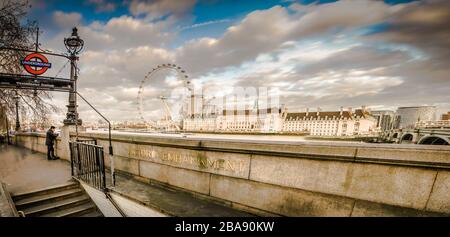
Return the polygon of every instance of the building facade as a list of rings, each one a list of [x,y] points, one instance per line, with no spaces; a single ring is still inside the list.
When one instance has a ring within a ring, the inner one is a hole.
[[[396,116],[396,123],[394,127],[394,128],[398,129],[411,128],[415,128],[417,122],[424,121],[432,121],[436,120],[436,107],[434,106],[417,106],[413,107],[400,107],[397,109]]]
[[[237,133],[273,133],[296,134],[308,134],[314,136],[344,136],[367,135],[372,135],[380,131],[379,126],[383,126],[387,129],[392,123],[391,117],[386,114],[381,118],[372,116],[370,112],[364,107],[353,111],[350,107],[345,111],[342,107],[340,111],[326,111],[324,112],[319,109],[315,112],[309,112],[309,111],[297,113],[288,113],[286,109],[273,108],[256,110],[222,110],[222,114],[205,116],[191,116],[183,120],[183,130],[193,132],[214,132]]]
[[[252,110],[248,109],[246,110],[226,109],[222,110],[222,113],[218,115],[212,114],[205,116],[193,116],[183,119],[183,130],[194,132],[227,132],[234,133],[232,132],[241,133],[272,133],[281,132],[284,119],[286,114],[283,109],[275,108],[269,108],[267,109]]]
[[[208,132],[215,132],[217,129],[218,123],[217,118],[218,117],[214,115],[212,116],[203,116],[205,117],[199,116],[195,116],[183,119],[183,130],[187,131]]]
[[[371,115],[376,119],[376,126],[378,130],[382,132],[391,130],[393,128],[395,119],[395,113],[394,111],[386,110],[380,110],[378,111],[371,111]]]
[[[364,107],[362,109],[358,109],[354,111],[350,108],[344,112],[342,106],[340,111],[331,111],[323,112],[319,109],[315,112],[309,112],[309,111],[298,113],[288,113],[284,122],[282,132],[285,133],[307,133],[313,136],[343,136],[366,135],[375,134],[377,122]]]

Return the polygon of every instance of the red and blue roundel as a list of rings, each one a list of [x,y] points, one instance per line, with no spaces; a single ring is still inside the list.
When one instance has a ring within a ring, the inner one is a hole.
[[[44,73],[50,68],[51,68],[51,63],[49,63],[47,58],[43,55],[38,53],[34,53],[27,55],[21,62],[27,72],[34,75],[40,75]]]

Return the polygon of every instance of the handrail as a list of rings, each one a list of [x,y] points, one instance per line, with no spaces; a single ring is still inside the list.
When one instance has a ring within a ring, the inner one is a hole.
[[[114,187],[115,185],[115,173],[114,169],[112,155],[113,157],[113,151],[111,133],[111,124],[109,120],[102,114],[90,103],[77,91],[74,92],[89,105],[95,112],[99,115],[108,123],[109,131],[109,154],[111,157],[111,165],[112,181]],[[78,122],[77,120],[76,125]]]
[[[108,188],[105,192],[105,194],[108,200],[110,200],[113,205],[116,209],[121,215],[123,217],[127,217],[127,216],[119,206],[114,200],[110,194]]]
[[[106,191],[106,178],[103,147],[83,142],[69,142],[71,154],[71,171],[73,177],[76,177],[85,182],[102,191]]]
[[[115,202],[109,192],[110,192],[108,188],[107,188],[104,190],[103,191],[107,199],[112,203],[115,208],[119,213],[122,217],[127,217],[127,216],[117,203]],[[80,183],[83,181],[76,177],[71,177],[74,179],[78,182]],[[82,183],[84,183],[89,186],[90,185],[84,182]]]

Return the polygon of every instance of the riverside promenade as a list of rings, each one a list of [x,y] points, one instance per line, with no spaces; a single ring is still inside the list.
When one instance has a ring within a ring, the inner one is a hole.
[[[8,190],[12,193],[21,193],[47,187],[66,183],[71,180],[70,165],[66,160],[62,160],[48,161],[45,154],[19,147],[5,144],[0,144],[0,181],[6,184]]]
[[[115,170],[119,175],[117,185],[112,190],[118,199],[122,198],[135,201],[158,211],[158,205],[178,205],[165,195],[158,196],[155,191],[148,191],[152,188],[185,194],[190,197],[236,211],[232,216],[249,213],[262,216],[450,216],[450,148],[446,146],[348,143],[293,141],[281,141],[192,137],[188,135],[128,134],[114,133],[111,138],[115,156],[105,156],[105,163],[108,169],[113,162]],[[43,153],[47,150],[44,145],[45,138],[44,134],[32,133],[17,134],[15,145]],[[70,160],[66,141],[75,139],[75,134],[70,132],[62,132],[62,136],[57,140],[56,152],[62,159]],[[107,134],[97,133],[80,133],[78,137],[82,139],[94,139],[100,147],[107,148],[109,144]],[[179,209],[186,214],[188,209],[207,210],[199,204],[179,204]],[[207,216],[221,216],[215,212],[200,212]],[[174,215],[162,209],[158,212],[162,215]],[[127,188],[134,188],[137,192],[132,192]],[[203,216],[192,213],[188,214],[195,216]],[[230,216],[226,210],[224,216]],[[155,199],[161,203],[156,205]]]
[[[252,216],[251,214],[236,210],[232,208],[202,199],[197,198],[189,193],[173,189],[169,189],[160,185],[143,182],[122,174],[118,174],[115,187],[111,186],[110,174],[107,176],[108,188],[112,189],[115,193],[127,198],[140,205],[148,207],[155,212],[150,213],[154,216],[203,217],[209,216],[214,217],[237,217]],[[4,183],[8,192],[12,195],[42,189],[48,187],[61,185],[72,182],[70,170],[70,163],[64,159],[53,161],[48,161],[45,154],[24,148],[11,145],[0,144],[0,181]]]

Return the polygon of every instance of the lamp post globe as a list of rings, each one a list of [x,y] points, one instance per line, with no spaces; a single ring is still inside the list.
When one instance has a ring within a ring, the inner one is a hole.
[[[65,38],[64,41],[65,46],[71,55],[75,55],[79,53],[82,50],[84,46],[84,41],[79,37],[78,32],[78,30],[75,26],[72,30],[72,34],[69,38]]]

